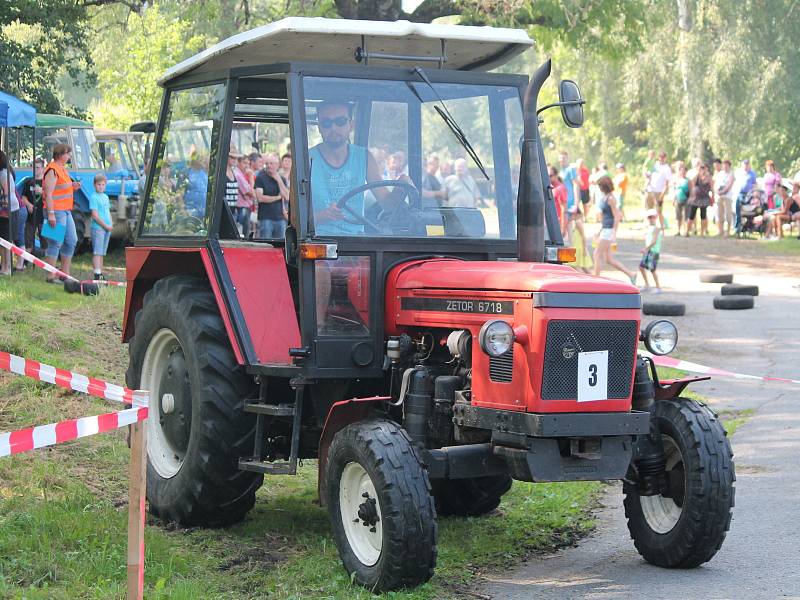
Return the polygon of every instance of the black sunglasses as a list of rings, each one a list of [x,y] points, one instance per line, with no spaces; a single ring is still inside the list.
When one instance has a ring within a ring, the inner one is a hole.
[[[344,116],[340,116],[332,119],[319,119],[319,123],[320,127],[324,129],[328,129],[335,125],[338,127],[343,127],[349,122],[349,118]]]

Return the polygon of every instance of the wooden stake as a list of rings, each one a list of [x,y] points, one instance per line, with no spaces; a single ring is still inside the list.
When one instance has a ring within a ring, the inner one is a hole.
[[[146,449],[146,420],[130,425],[130,447],[131,453],[129,473],[129,499],[127,567],[127,600],[142,600],[144,587],[144,540],[147,456]],[[148,393],[138,390],[134,394],[134,406],[140,405],[148,399]]]

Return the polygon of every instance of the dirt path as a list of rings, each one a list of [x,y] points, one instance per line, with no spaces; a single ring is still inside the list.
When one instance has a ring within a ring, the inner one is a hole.
[[[800,492],[800,475],[797,468],[800,446],[800,386],[719,378],[693,386],[719,409],[755,408],[755,414],[732,438],[738,477],[733,525],[721,550],[708,564],[694,570],[664,570],[645,563],[634,550],[625,525],[620,485],[614,485],[604,497],[596,533],[578,546],[526,564],[509,573],[489,578],[481,592],[495,598],[626,598],[631,597],[699,599],[718,598],[800,598],[800,574],[795,559],[800,549],[800,525],[796,512],[796,500]],[[796,357],[800,356],[800,292],[796,267],[790,268],[799,258],[764,259],[752,255],[750,248],[731,240],[667,240],[667,251],[659,267],[666,292],[657,298],[685,301],[688,314],[674,319],[680,331],[677,357],[742,373],[799,378],[800,372]],[[699,271],[733,271],[736,282],[760,285],[755,309],[744,311],[717,311],[711,306],[719,285],[699,283]],[[639,257],[639,243],[621,240],[619,258],[632,267]]]

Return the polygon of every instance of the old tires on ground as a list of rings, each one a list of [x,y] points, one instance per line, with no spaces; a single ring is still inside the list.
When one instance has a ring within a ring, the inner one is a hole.
[[[441,516],[481,516],[490,512],[497,508],[503,495],[510,490],[512,483],[511,477],[505,475],[476,478],[451,480],[436,480],[432,483],[437,513]]]
[[[733,282],[733,274],[729,273],[704,273],[699,276],[701,282],[708,283],[720,283],[729,284]]]
[[[348,573],[359,583],[377,592],[415,586],[429,580],[435,568],[437,535],[436,514],[426,471],[419,463],[408,436],[397,424],[387,420],[370,420],[349,425],[335,435],[328,452],[325,497],[339,554]]]
[[[756,285],[734,284],[726,284],[721,287],[721,293],[723,296],[736,295],[740,295],[759,296],[759,287]]]
[[[252,451],[255,420],[242,411],[243,402],[252,391],[253,381],[237,363],[234,357],[214,298],[205,281],[195,277],[175,276],[159,280],[145,296],[143,306],[136,316],[134,336],[129,345],[130,362],[127,377],[128,387],[150,390],[151,396],[150,414],[147,423],[148,442],[147,495],[152,512],[165,519],[184,525],[220,526],[240,520],[254,504],[256,491],[264,479],[261,475],[238,470],[238,458]]]
[[[686,307],[684,303],[671,301],[647,301],[643,302],[642,309],[643,313],[647,315],[660,316],[684,316]]]
[[[749,309],[754,307],[754,300],[753,296],[747,295],[729,295],[725,296],[718,296],[713,299],[713,305],[715,309],[728,310],[734,310]]]
[[[666,457],[667,486],[662,495],[640,496],[635,483],[626,482],[624,486],[624,505],[630,533],[638,552],[649,562],[662,567],[677,568],[695,567],[711,559],[721,546],[730,524],[734,497],[734,470],[731,448],[723,428],[715,414],[704,405],[689,399],[656,401],[655,419],[661,433]]]

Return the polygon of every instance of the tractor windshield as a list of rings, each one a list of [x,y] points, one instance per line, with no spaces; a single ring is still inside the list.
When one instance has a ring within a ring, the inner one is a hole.
[[[433,237],[503,239],[516,238],[516,200],[519,176],[519,141],[523,132],[519,89],[512,86],[453,83],[430,83],[420,78],[408,81],[305,77],[304,89],[314,231],[319,236]]]

